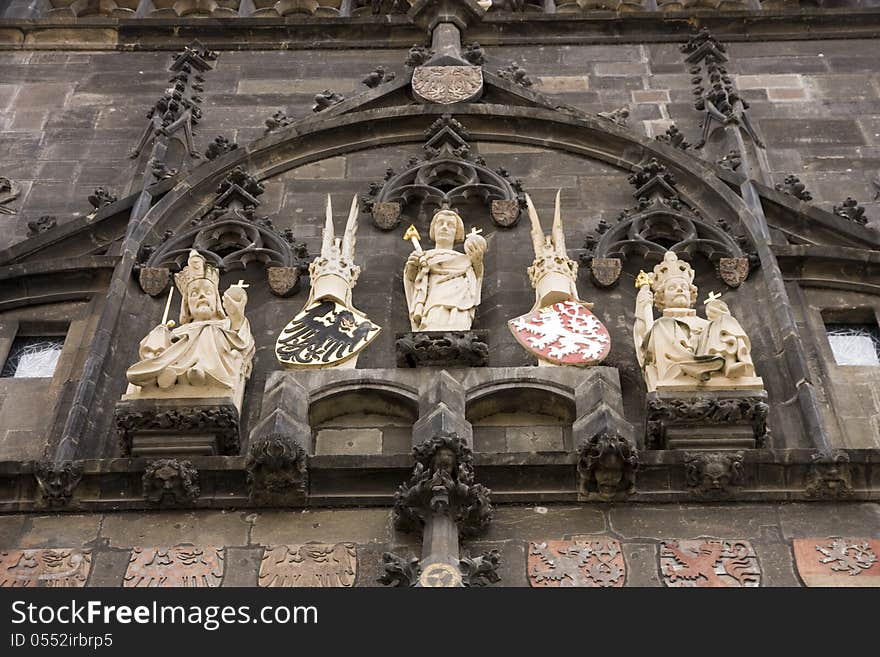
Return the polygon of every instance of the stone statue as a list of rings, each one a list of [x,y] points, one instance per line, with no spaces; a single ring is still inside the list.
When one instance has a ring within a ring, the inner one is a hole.
[[[636,280],[637,294],[633,335],[637,355],[649,392],[661,390],[720,390],[763,389],[763,381],[757,376],[751,359],[749,338],[718,295],[711,294],[706,301],[707,319],[699,317],[693,307],[697,299],[697,288],[693,285],[694,271],[688,263],[680,260],[674,252],[668,250],[662,263],[655,265],[652,276],[641,272]],[[653,305],[662,312],[662,316],[654,320]]]
[[[528,270],[529,279],[536,293],[536,299],[532,311],[563,301],[573,300],[580,301],[576,284],[578,265],[568,257],[563,229],[560,204],[561,190],[556,194],[554,218],[551,233],[545,236],[536,209],[529,195],[525,195],[531,226],[531,237],[536,258]]]
[[[435,248],[424,252],[418,242],[418,235],[412,226],[404,238],[412,241],[415,249],[406,262],[403,277],[411,324],[413,332],[430,331],[470,331],[476,308],[480,304],[483,273],[483,257],[487,249],[487,242],[474,228],[465,238],[463,221],[457,213],[448,209],[441,209],[434,215],[430,227],[430,237],[435,243]],[[465,253],[461,253],[453,249],[454,244],[463,240]]]
[[[333,221],[331,197],[327,196],[325,227],[323,231],[321,253],[310,265],[311,289],[308,299],[302,309],[284,328],[277,339],[275,349],[276,357],[283,366],[293,369],[308,369],[334,367],[355,368],[358,355],[382,330],[352,305],[352,291],[362,270],[354,261],[359,210],[357,196],[353,198],[343,237],[336,238]]]
[[[194,398],[231,397],[240,411],[245,381],[250,376],[255,345],[244,310],[247,303],[247,294],[242,282],[231,287],[219,298],[219,271],[195,250],[191,250],[187,265],[175,277],[175,284],[182,297],[178,327],[172,329],[174,322],[160,323],[141,341],[139,349],[140,360],[125,372],[129,383],[141,389],[130,389],[123,399],[187,397]]]

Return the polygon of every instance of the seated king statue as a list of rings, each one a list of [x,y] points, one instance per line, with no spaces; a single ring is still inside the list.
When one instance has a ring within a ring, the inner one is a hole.
[[[416,249],[406,261],[403,278],[411,325],[413,332],[430,331],[470,331],[476,309],[480,302],[483,273],[483,257],[487,249],[487,241],[474,230],[465,237],[464,223],[457,213],[448,209],[442,209],[434,214],[428,235],[435,243],[435,248],[423,251],[415,240]],[[464,241],[464,254],[453,249],[454,243]]]
[[[216,398],[231,398],[240,413],[246,379],[250,376],[255,346],[249,323],[244,314],[248,296],[243,286],[233,285],[219,298],[219,271],[195,250],[190,250],[187,265],[173,278],[182,298],[178,327],[172,328],[173,322],[159,324],[140,342],[139,350],[140,360],[125,372],[131,386],[123,399]]]
[[[719,295],[710,294],[705,303],[708,318],[699,317],[693,307],[697,300],[697,288],[693,283],[695,273],[688,263],[679,259],[673,251],[667,251],[662,262],[655,266],[651,276],[642,271],[636,280],[637,293],[633,334],[637,357],[642,370],[648,391],[763,390],[763,381],[756,374],[750,352],[750,340]],[[661,317],[654,319],[653,306],[662,312]]]

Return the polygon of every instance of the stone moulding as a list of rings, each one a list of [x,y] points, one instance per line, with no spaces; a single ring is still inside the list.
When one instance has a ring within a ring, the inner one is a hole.
[[[817,472],[812,458],[820,452],[810,449],[773,450],[767,449],[735,450],[742,454],[742,480],[722,497],[724,502],[828,502],[880,502],[880,449],[844,450],[832,469],[824,466]],[[411,473],[411,456],[403,455],[310,456],[308,464],[309,491],[301,500],[282,503],[283,507],[354,505],[392,507],[394,488]],[[493,504],[521,504],[590,501],[580,497],[576,472],[578,453],[498,454],[474,453],[474,466],[480,471],[480,481],[492,489]],[[52,511],[67,512],[152,509],[157,505],[141,498],[141,481],[147,460],[139,458],[82,460],[83,476],[67,504]],[[626,498],[626,503],[711,503],[719,500],[687,485],[686,460],[695,453],[681,450],[643,450],[639,452],[638,488]],[[244,456],[194,456],[187,459],[198,472],[202,495],[174,503],[178,507],[200,509],[253,508],[264,506],[249,499]],[[44,511],[46,507],[34,477],[34,462],[12,463],[0,463],[0,513]],[[534,481],[534,488],[523,487],[523,481]],[[822,482],[811,486],[819,475]]]
[[[488,365],[488,331],[435,331],[413,332],[398,334],[396,342],[397,366],[405,368],[432,367],[484,367]]]

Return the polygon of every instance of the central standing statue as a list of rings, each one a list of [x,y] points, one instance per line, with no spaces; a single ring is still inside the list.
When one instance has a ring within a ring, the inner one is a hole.
[[[408,258],[404,270],[404,284],[412,329],[414,332],[433,331],[470,331],[476,308],[480,304],[483,273],[483,257],[487,249],[486,240],[474,229],[465,237],[463,221],[457,213],[448,209],[441,209],[433,215],[429,235],[436,247],[424,252],[418,242],[418,236],[413,227],[407,234],[407,239],[412,239],[415,250]],[[453,250],[454,244],[464,240],[464,253]]]

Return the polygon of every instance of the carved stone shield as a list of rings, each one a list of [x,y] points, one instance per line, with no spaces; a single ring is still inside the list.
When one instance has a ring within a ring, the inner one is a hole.
[[[718,273],[722,280],[729,286],[733,288],[739,287],[747,278],[749,271],[749,263],[748,258],[731,258],[721,257],[718,262]]]
[[[496,224],[502,227],[512,227],[517,221],[520,214],[520,208],[518,199],[494,199],[491,203],[491,217]]]
[[[697,540],[665,541],[661,543],[659,555],[661,577],[667,587],[760,587],[761,573],[756,554],[748,541],[731,539],[729,540],[699,539]]]
[[[584,302],[569,300],[554,304],[508,321],[508,325],[515,338],[526,349],[540,359],[561,365],[587,366],[599,363],[608,355],[611,347],[611,339],[606,327],[592,314]]]
[[[395,202],[378,202],[373,204],[372,214],[374,225],[382,230],[388,231],[396,227],[399,223],[400,219],[401,207],[399,203]]]
[[[365,315],[330,298],[323,298],[315,301],[301,311],[283,329],[276,342],[275,351],[278,361],[286,367],[316,369],[337,365],[355,356],[377,337],[381,328],[370,321]]]
[[[798,572],[805,585],[811,587],[880,587],[880,564],[877,559],[880,554],[880,540],[861,538],[838,538],[820,538],[798,539],[793,541],[795,560]]]
[[[357,567],[356,547],[354,543],[321,544],[316,542],[302,545],[280,545],[267,547],[262,558],[259,574],[259,586],[264,587],[352,587],[356,579]]]
[[[593,280],[598,285],[602,287],[609,287],[613,285],[618,281],[622,267],[621,260],[617,258],[593,258],[590,263],[590,267]]]
[[[17,587],[84,587],[90,571],[91,559],[91,550],[65,549],[41,549],[0,551],[0,587],[8,588]]]
[[[219,587],[223,577],[224,567],[224,547],[196,546],[183,544],[172,547],[134,547],[131,552],[129,564],[124,576],[123,587]]]
[[[170,281],[170,272],[168,268],[160,267],[141,267],[138,273],[139,284],[142,290],[146,293],[152,296],[157,296],[166,291]]]
[[[482,92],[483,84],[482,68],[478,66],[421,66],[415,69],[412,79],[412,88],[417,98],[427,102],[441,104],[451,104],[476,100]]]
[[[626,567],[619,541],[604,536],[592,537],[582,536],[570,541],[554,540],[530,544],[527,565],[527,573],[529,582],[532,587],[622,587],[625,581]]]
[[[270,289],[276,295],[280,297],[284,297],[289,295],[297,289],[300,279],[300,273],[298,269],[294,267],[267,267],[267,278]]]

